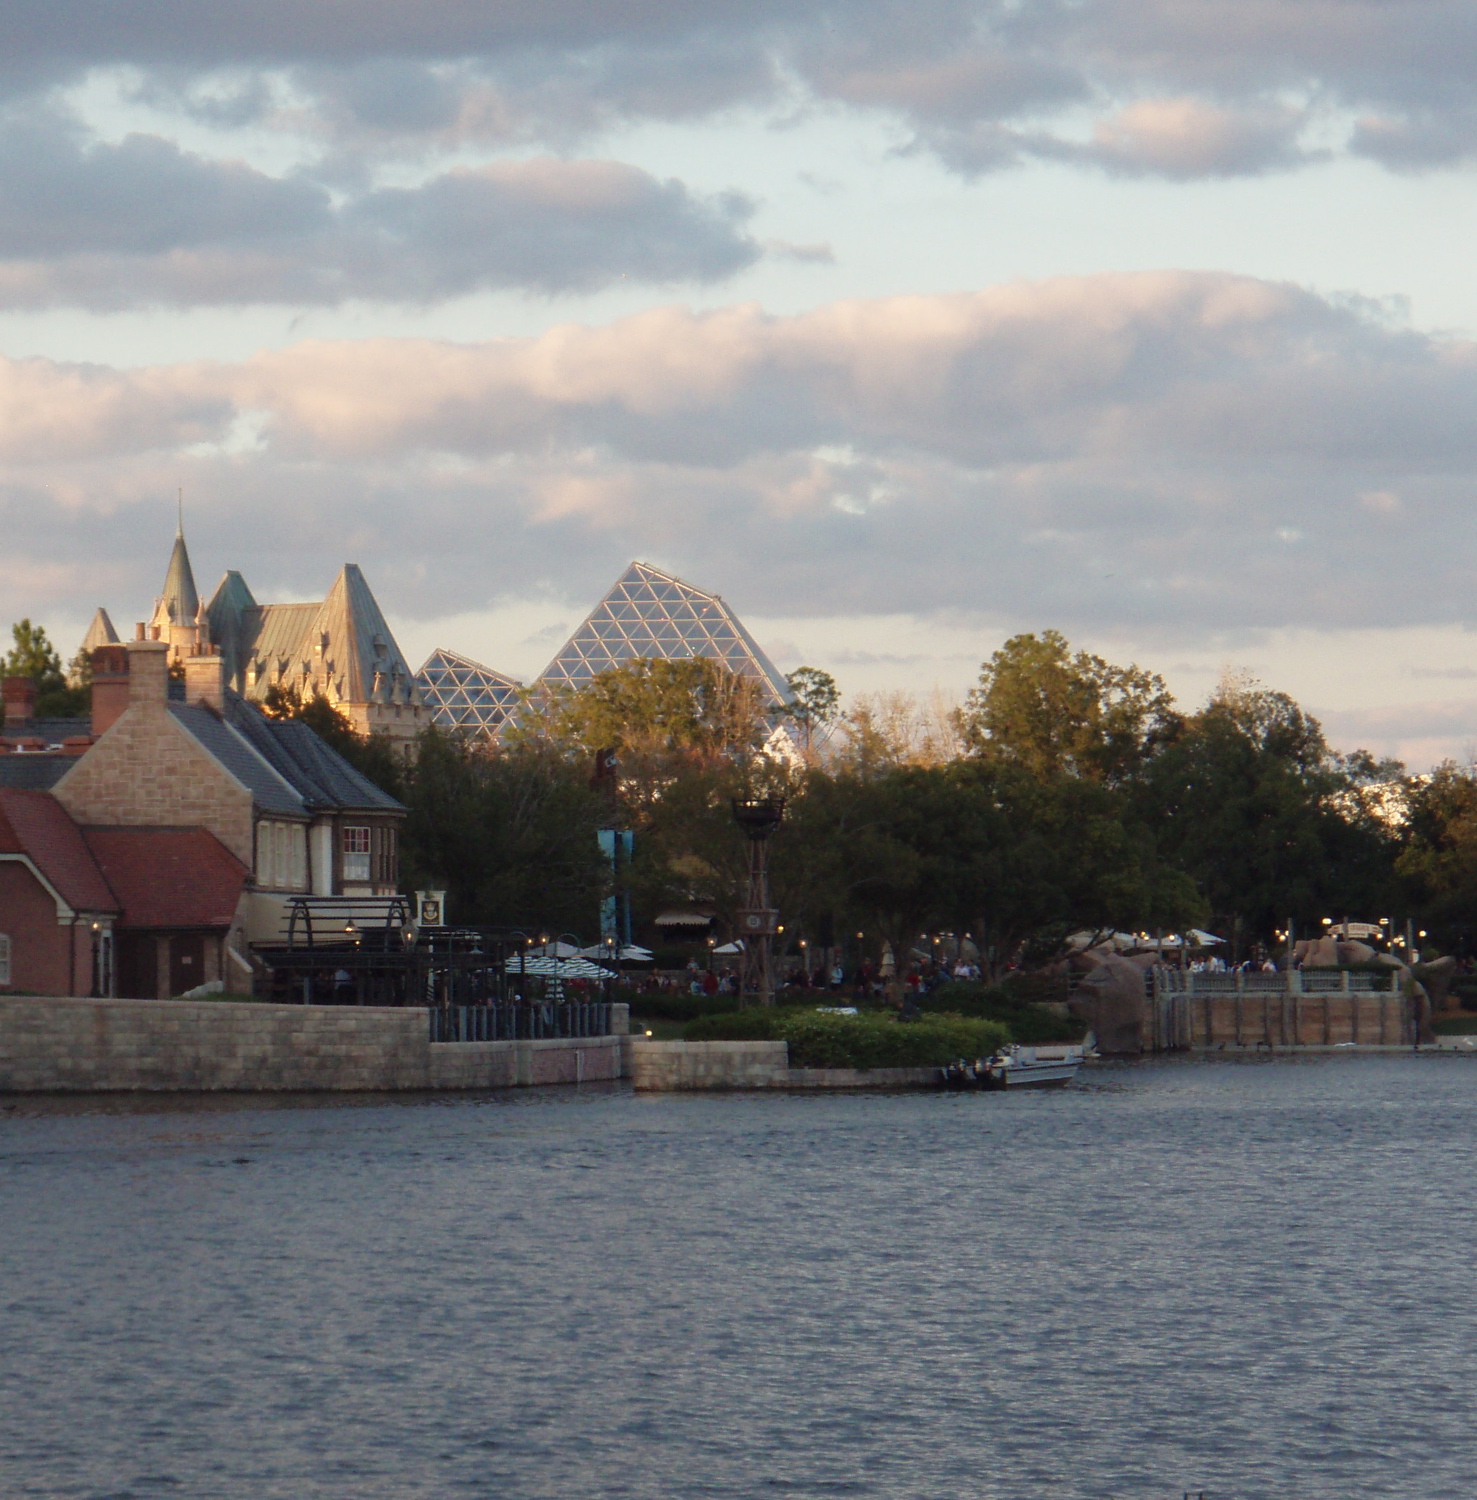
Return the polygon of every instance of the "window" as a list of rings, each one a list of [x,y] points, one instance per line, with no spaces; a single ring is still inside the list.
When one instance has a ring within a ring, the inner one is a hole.
[[[345,826],[342,831],[343,877],[344,881],[368,882],[371,878],[370,858],[371,836],[369,827]]]
[[[12,983],[11,964],[11,940],[8,934],[0,934],[0,985],[8,986]]]

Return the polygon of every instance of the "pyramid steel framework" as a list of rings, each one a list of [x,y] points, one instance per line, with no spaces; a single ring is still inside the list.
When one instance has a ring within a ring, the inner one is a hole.
[[[430,709],[432,722],[443,728],[459,728],[496,736],[517,707],[521,683],[475,661],[438,647],[417,672],[415,682],[423,704]]]
[[[722,599],[645,563],[634,561],[541,675],[541,682],[582,687],[600,673],[638,658],[678,659],[703,656],[723,662],[731,671],[760,680],[767,690],[772,710],[792,704],[793,696],[788,684]]]

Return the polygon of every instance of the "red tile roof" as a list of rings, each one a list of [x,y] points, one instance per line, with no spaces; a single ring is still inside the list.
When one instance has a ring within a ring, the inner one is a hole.
[[[233,920],[249,871],[213,834],[201,828],[175,829],[113,827],[85,827],[81,833],[122,905],[121,928],[227,927]]]
[[[64,807],[48,792],[0,787],[0,852],[26,855],[73,910],[100,913],[118,912],[120,904],[78,828]]]

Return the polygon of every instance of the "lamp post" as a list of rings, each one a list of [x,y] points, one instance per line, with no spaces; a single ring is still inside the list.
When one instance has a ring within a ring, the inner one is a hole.
[[[741,971],[741,995],[746,999],[753,995],[761,1006],[772,1006],[775,1000],[773,939],[779,929],[777,910],[772,907],[767,876],[767,842],[783,821],[785,802],[784,798],[733,799],[731,804],[733,816],[749,840],[749,877],[746,903],[739,916],[745,943]]]

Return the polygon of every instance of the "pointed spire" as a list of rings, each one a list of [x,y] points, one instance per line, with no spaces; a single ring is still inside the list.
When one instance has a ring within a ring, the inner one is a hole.
[[[167,629],[171,625],[193,625],[196,619],[200,603],[182,530],[175,538],[162,593],[157,604],[153,623]]]

